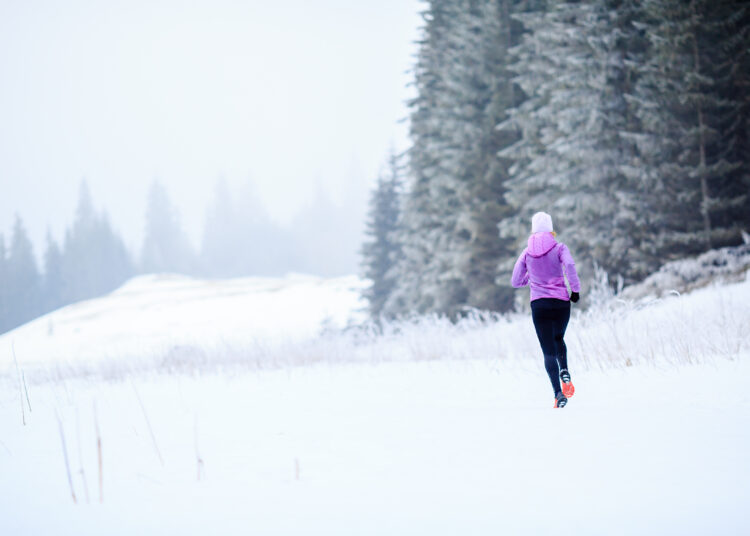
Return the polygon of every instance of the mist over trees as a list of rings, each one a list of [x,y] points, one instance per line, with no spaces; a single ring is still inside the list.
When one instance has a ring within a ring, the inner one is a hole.
[[[750,5],[728,0],[429,0],[426,5],[413,75],[416,96],[409,104],[410,146],[401,160],[392,155],[370,199],[365,242],[358,224],[368,205],[356,188],[343,192],[338,204],[319,188],[289,227],[273,222],[250,183],[236,190],[220,179],[207,206],[204,229],[198,245],[189,241],[167,190],[156,180],[148,193],[143,242],[135,253],[128,250],[105,212],[96,210],[85,182],[81,187],[73,221],[60,243],[48,232],[40,269],[22,219],[18,216],[9,235],[0,234],[0,333],[57,307],[110,292],[136,273],[173,272],[209,278],[284,274],[293,271],[336,276],[356,266],[360,248],[363,273],[372,283],[365,292],[373,317],[390,317],[414,313],[440,313],[455,317],[472,308],[510,311],[519,295],[509,287],[509,273],[527,238],[533,212],[550,212],[560,239],[570,246],[585,285],[596,263],[625,284],[640,281],[668,261],[739,242],[750,221]]]
[[[301,255],[293,234],[271,220],[251,183],[247,182],[234,194],[225,180],[221,179],[215,185],[213,198],[207,210],[196,275],[215,278],[249,276],[247,275],[268,276],[284,275],[300,265]]]
[[[22,219],[17,217],[8,242],[0,232],[0,334],[40,315],[71,303],[100,296],[114,290],[135,275],[153,273],[174,273],[207,278],[255,276],[282,276],[291,272],[309,273],[325,276],[343,275],[357,265],[357,249],[362,240],[361,229],[351,223],[363,210],[366,198],[358,199],[355,187],[344,198],[343,206],[333,203],[321,189],[310,205],[297,216],[291,229],[272,222],[261,200],[249,181],[234,192],[225,180],[218,180],[215,185],[213,197],[208,201],[202,240],[197,248],[191,243],[181,224],[179,214],[166,189],[159,181],[154,181],[148,191],[144,222],[143,242],[136,254],[128,250],[120,235],[113,229],[105,212],[96,210],[87,183],[82,182],[72,225],[66,229],[61,245],[48,231],[40,269]]]
[[[85,182],[81,186],[73,225],[66,230],[63,246],[59,246],[49,232],[43,259],[43,271],[39,270],[32,246],[21,217],[17,215],[8,247],[3,237],[0,233],[0,333],[24,323],[44,313],[66,304],[95,297],[113,290],[134,274],[134,265],[122,239],[111,227],[107,215],[94,209],[88,187]]]
[[[135,270],[132,258],[119,234],[112,229],[107,213],[95,211],[87,183],[81,185],[78,204],[73,225],[66,230],[61,259],[61,294],[64,303],[70,303],[99,296],[113,290],[134,274]]]
[[[64,285],[63,274],[63,253],[48,229],[46,240],[46,247],[43,262],[43,277],[41,283],[41,311],[50,311],[56,309],[65,303],[65,298],[63,292]]]
[[[187,237],[180,224],[179,217],[174,207],[170,201],[166,190],[160,182],[154,181],[150,188],[145,218],[145,233],[140,258],[140,271],[144,273],[172,272],[179,273],[194,273],[197,260]]]
[[[391,288],[388,295],[369,293],[373,312],[387,316],[432,312],[456,316],[468,308],[507,311],[514,306],[508,275],[528,236],[532,213],[543,210],[552,214],[559,239],[569,244],[585,281],[596,263],[627,283],[638,282],[666,262],[713,248],[741,243],[741,230],[750,228],[750,6],[743,2],[695,0],[592,0],[573,2],[550,0],[430,0],[423,14],[424,22],[414,74],[417,97],[412,101],[407,171],[398,225],[392,237],[402,253],[386,275],[376,269],[379,262],[371,253],[365,256],[366,271],[374,279],[372,288]],[[367,232],[371,244],[382,241],[373,225]]]
[[[4,247],[0,247],[0,252],[4,253],[2,261],[4,277],[4,284],[1,293],[6,306],[2,308],[6,315],[2,320],[3,325],[15,325],[26,322],[36,316],[40,308],[39,288],[40,278],[31,244],[21,218],[16,216],[8,251],[3,251]]]
[[[342,266],[350,267],[348,273],[355,272],[360,261],[359,253],[364,236],[364,215],[367,209],[367,194],[353,180],[351,185],[342,192],[342,200],[337,204],[319,184],[310,200],[293,220],[291,226],[294,234],[295,248],[301,257],[299,260],[300,272],[317,274],[323,276],[343,275],[341,271]]]

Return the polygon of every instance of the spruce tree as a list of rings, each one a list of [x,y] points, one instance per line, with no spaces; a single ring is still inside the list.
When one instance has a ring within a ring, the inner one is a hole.
[[[315,207],[320,214],[318,219],[332,228],[322,230],[310,225],[310,221],[297,222],[303,233],[311,234],[310,239],[303,244],[297,243],[290,232],[271,221],[258,197],[253,184],[248,181],[236,192],[232,192],[224,178],[216,182],[213,200],[207,211],[204,227],[199,264],[201,272],[208,277],[226,278],[256,275],[271,276],[283,275],[292,270],[303,270],[310,267],[302,264],[303,248],[309,248],[314,262],[331,263],[324,252],[317,251],[310,244],[325,237],[335,241],[338,222],[333,221],[334,213],[326,206]]]
[[[396,283],[395,279],[394,266],[400,255],[400,249],[397,240],[397,234],[399,218],[400,198],[402,191],[402,168],[397,154],[390,154],[387,173],[381,175],[378,179],[377,185],[371,196],[366,232],[367,239],[362,248],[362,264],[365,278],[370,281],[370,286],[363,293],[368,301],[370,314],[373,319],[379,319],[384,314],[383,307],[385,302],[392,293]]]
[[[90,257],[95,266],[95,273],[98,274],[97,281],[96,295],[101,295],[110,292],[118,287],[134,274],[134,264],[131,256],[122,238],[113,228],[106,212],[102,211],[97,216],[94,240],[92,244],[93,253]]]
[[[340,230],[344,225],[351,224],[345,220],[344,213],[341,206],[334,203],[322,184],[318,184],[312,197],[312,201],[298,214],[293,223],[299,256],[300,267],[303,272],[324,276],[334,276],[341,275],[339,251],[341,247],[341,237]]]
[[[243,274],[241,263],[238,258],[237,230],[238,224],[230,192],[226,180],[220,179],[215,186],[213,204],[209,207],[205,222],[201,252],[202,273],[210,277],[235,277]]]
[[[517,15],[529,32],[515,51],[516,63],[512,66],[518,74],[516,78],[527,98],[512,114],[512,123],[523,133],[520,141],[500,153],[504,156],[514,159],[507,197],[517,209],[517,215],[502,222],[500,227],[505,237],[517,237],[519,250],[529,233],[530,218],[534,212],[545,211],[551,213],[562,239],[573,236],[571,227],[579,220],[576,207],[585,206],[605,212],[613,213],[612,202],[602,188],[602,173],[611,173],[611,168],[605,170],[593,165],[590,158],[595,152],[596,135],[602,131],[601,117],[598,113],[599,89],[603,70],[584,26],[597,16],[591,4],[584,2],[573,4],[553,1],[544,9]],[[507,259],[507,268],[516,259]],[[583,253],[573,246],[574,253]]]
[[[6,296],[9,312],[9,329],[18,326],[38,316],[40,309],[40,277],[31,242],[28,236],[20,216],[16,215],[7,263],[7,287]]]
[[[513,301],[513,292],[499,270],[502,259],[514,256],[513,241],[498,238],[497,223],[511,215],[512,209],[504,198],[509,177],[507,161],[498,157],[498,151],[516,141],[517,137],[515,133],[497,129],[497,125],[507,117],[507,111],[518,105],[520,97],[508,68],[510,61],[509,50],[519,41],[521,29],[511,18],[512,9],[519,9],[510,0],[493,0],[470,4],[472,21],[464,50],[464,65],[470,66],[463,99],[473,107],[473,114],[465,119],[476,128],[472,136],[465,139],[465,155],[461,168],[464,172],[462,179],[464,186],[461,198],[464,216],[458,230],[460,253],[456,258],[458,272],[462,274],[468,295],[463,305],[480,309],[501,311],[510,309]]]
[[[63,264],[62,253],[57,243],[54,239],[49,229],[47,235],[47,243],[44,258],[44,270],[42,282],[42,302],[43,312],[53,311],[64,304],[63,297]]]
[[[384,307],[391,314],[437,312],[455,316],[467,307],[498,310],[509,307],[511,292],[504,286],[497,286],[497,267],[501,258],[508,254],[508,242],[498,241],[495,224],[508,213],[503,193],[507,175],[504,162],[496,159],[496,152],[510,141],[506,133],[496,131],[495,127],[516,100],[507,71],[507,51],[513,40],[513,26],[508,15],[512,7],[509,1],[434,0],[424,14],[425,26],[415,70],[416,97],[410,104],[412,108],[410,131],[413,145],[408,152],[409,180],[406,191],[400,235],[402,257],[397,268],[397,285]]]
[[[96,217],[90,192],[87,183],[83,181],[79,189],[79,196],[73,225],[66,230],[63,249],[63,264],[62,268],[63,288],[63,303],[70,303],[96,296],[96,282],[97,276],[89,259],[92,244],[90,238],[94,232]]]
[[[96,214],[88,187],[84,181],[79,189],[79,200],[73,225],[66,231],[62,257],[63,301],[68,303],[100,296],[113,290],[134,274],[133,263],[121,237],[113,230],[105,213]]]
[[[194,257],[187,238],[180,225],[178,214],[169,200],[166,190],[158,181],[153,181],[149,193],[146,214],[146,224],[144,240],[141,253],[141,271],[146,273],[171,272],[189,274],[194,271]]]
[[[641,23],[651,42],[649,58],[641,67],[633,99],[642,128],[636,135],[643,162],[642,184],[647,201],[644,205],[644,226],[649,230],[639,248],[651,257],[653,267],[672,259],[698,253],[711,248],[740,243],[741,226],[749,224],[747,162],[743,154],[747,147],[747,129],[741,126],[748,116],[747,85],[747,57],[750,40],[747,7],[727,0],[713,1],[649,0],[644,2],[646,13]]]
[[[604,237],[607,242],[603,248],[595,243],[592,249],[592,258],[611,275],[621,277],[624,283],[631,283],[641,280],[653,271],[648,254],[639,247],[647,231],[642,221],[646,201],[643,194],[641,159],[637,144],[630,133],[640,131],[640,124],[631,101],[638,78],[638,67],[645,61],[649,46],[645,32],[635,24],[644,14],[641,0],[605,0],[610,31],[601,42],[604,46],[605,60],[605,74],[601,112],[605,122],[606,131],[600,144],[608,148],[611,159],[613,183],[610,188],[616,204],[616,210],[611,219],[609,236]]]
[[[516,15],[529,31],[522,43],[515,49],[517,79],[526,97],[504,126],[514,126],[522,132],[522,140],[500,153],[513,161],[507,196],[517,211],[516,215],[503,221],[500,226],[503,237],[517,237],[519,250],[529,233],[529,224],[532,213],[542,210],[552,214],[561,239],[567,243],[577,258],[584,276],[598,263],[611,273],[633,279],[641,275],[632,266],[642,266],[636,249],[642,205],[638,185],[633,178],[633,169],[637,164],[637,149],[627,135],[634,127],[634,115],[626,97],[633,91],[634,63],[642,57],[644,46],[631,22],[638,12],[637,3],[627,0],[576,2],[551,1],[541,8]],[[507,259],[505,270],[512,268],[513,259]]]
[[[4,236],[1,232],[0,235],[0,333],[7,331],[9,323],[9,312],[7,292],[8,292],[8,278],[7,255]]]
[[[440,245],[444,222],[438,209],[438,198],[448,205],[454,202],[451,188],[441,188],[439,174],[441,157],[446,145],[444,130],[447,112],[451,105],[443,72],[444,66],[450,61],[448,47],[449,36],[456,22],[455,0],[432,0],[422,15],[425,24],[414,71],[417,97],[410,102],[411,111],[410,132],[412,145],[407,154],[409,179],[406,189],[399,236],[401,255],[396,270],[396,286],[385,304],[385,312],[389,315],[435,310],[435,295],[438,290],[439,269],[432,255]]]

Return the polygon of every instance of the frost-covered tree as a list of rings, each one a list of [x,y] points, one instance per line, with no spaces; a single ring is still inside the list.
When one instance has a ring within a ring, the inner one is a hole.
[[[210,277],[235,277],[255,275],[282,275],[299,266],[299,254],[295,249],[291,235],[270,220],[258,198],[252,184],[248,182],[237,193],[231,192],[227,181],[223,179],[216,182],[213,202],[209,208],[206,216],[200,259],[201,269],[204,274]]]
[[[601,113],[604,119],[605,130],[600,145],[607,148],[614,181],[609,188],[616,204],[616,211],[611,217],[611,233],[606,237],[596,236],[593,240],[592,259],[612,275],[621,276],[625,282],[630,283],[641,280],[654,270],[648,254],[638,246],[643,242],[646,230],[642,223],[646,200],[641,179],[642,163],[638,148],[630,133],[640,130],[640,124],[630,98],[634,92],[638,76],[638,68],[646,59],[649,47],[645,32],[634,23],[644,15],[641,0],[604,0],[609,27],[601,43],[605,45],[605,84],[603,88]],[[605,241],[604,247],[600,246],[603,237]]]
[[[417,97],[410,102],[411,109],[410,133],[412,145],[407,154],[409,175],[400,228],[401,255],[394,276],[396,287],[387,300],[384,311],[390,315],[404,314],[410,311],[422,312],[437,309],[436,296],[438,292],[441,269],[434,255],[444,245],[445,235],[444,227],[449,224],[445,208],[457,205],[454,190],[442,171],[447,145],[445,133],[453,103],[450,97],[444,70],[452,61],[451,34],[455,33],[460,9],[454,0],[433,0],[422,14],[424,21],[423,34],[414,71]]]
[[[188,240],[180,224],[178,214],[169,199],[166,190],[160,182],[154,181],[151,186],[149,193],[146,214],[146,224],[144,241],[141,254],[141,271],[148,273],[161,272],[173,272],[187,274],[193,273],[195,268],[194,256]]]
[[[63,299],[65,304],[102,295],[115,289],[133,275],[133,263],[122,239],[112,228],[105,213],[100,214],[95,211],[88,186],[83,181],[79,193],[79,200],[73,225],[66,230],[62,261]]]
[[[362,264],[364,277],[371,283],[363,293],[368,301],[371,318],[377,319],[383,315],[383,306],[395,287],[395,274],[393,269],[400,256],[400,248],[397,235],[400,211],[400,202],[403,188],[402,167],[397,154],[391,153],[389,158],[387,171],[380,175],[370,200],[370,205],[366,227],[366,240],[362,248]]]
[[[503,162],[496,159],[496,151],[508,141],[505,133],[496,131],[495,127],[514,100],[509,77],[505,74],[506,52],[512,41],[509,13],[512,6],[509,1],[433,0],[423,15],[425,23],[415,71],[416,98],[410,103],[412,109],[410,128],[412,146],[408,153],[409,178],[404,203],[400,235],[402,257],[397,267],[396,287],[384,307],[391,315],[412,312],[437,312],[455,315],[466,307],[501,309],[507,307],[510,295],[507,289],[496,285],[497,266],[508,245],[498,240],[495,225],[506,213],[502,187],[506,177]]]
[[[463,215],[458,226],[459,252],[455,259],[458,271],[461,275],[469,295],[463,305],[486,310],[508,310],[513,303],[513,293],[499,269],[502,259],[515,256],[512,240],[498,238],[497,223],[510,216],[513,211],[504,197],[507,188],[509,161],[498,157],[498,151],[517,140],[517,133],[496,128],[507,116],[507,112],[521,102],[522,96],[512,80],[512,73],[507,69],[510,62],[509,50],[518,43],[523,29],[510,15],[514,10],[526,9],[526,2],[513,2],[506,0],[471,3],[472,24],[467,36],[462,63],[468,67],[466,89],[461,100],[473,107],[473,114],[464,119],[476,128],[470,136],[464,136],[464,157],[460,169],[464,173],[458,175],[462,182],[461,198]]]
[[[46,247],[44,255],[44,271],[42,281],[42,307],[44,312],[52,311],[63,305],[63,288],[62,253],[57,243],[48,229],[46,240]]]
[[[215,186],[213,203],[208,210],[205,222],[202,244],[201,255],[200,254],[204,274],[213,277],[231,277],[241,275],[245,275],[238,259],[238,249],[243,245],[236,243],[238,226],[231,196],[228,185],[225,179],[220,179]]]
[[[6,277],[7,285],[5,293],[8,306],[8,327],[12,328],[22,324],[36,317],[40,311],[39,295],[40,291],[40,277],[31,242],[20,217],[16,216],[11,239],[7,262]]]
[[[284,275],[298,267],[300,253],[293,248],[295,244],[290,232],[271,220],[252,182],[246,181],[239,189],[233,207],[236,212],[236,230],[238,234],[237,243],[242,245],[238,252],[239,262],[245,274],[267,276],[275,276]]]
[[[7,294],[8,288],[7,255],[4,235],[0,232],[0,333],[7,331],[9,323],[8,315],[9,311]]]
[[[342,229],[347,225],[351,226],[352,222],[346,217],[346,212],[341,204],[334,202],[322,186],[318,184],[309,202],[297,215],[293,221],[292,226],[294,233],[295,248],[299,253],[298,267],[304,272],[324,276],[337,276],[352,272],[350,267],[343,269],[342,254],[342,237],[348,233],[342,233]]]
[[[640,68],[637,86],[633,97],[641,127],[635,136],[642,156],[641,178],[645,198],[642,224],[647,229],[639,248],[653,259],[653,267],[669,260],[697,253],[711,248],[740,243],[740,229],[750,223],[748,196],[750,188],[747,163],[748,129],[748,52],[750,48],[750,21],[747,4],[725,0],[646,0],[644,4],[646,12],[641,24],[651,43],[649,58]]]
[[[739,228],[749,226],[750,156],[747,89],[750,85],[750,7],[741,2],[697,0],[542,0],[510,1],[434,0],[429,2],[415,70],[416,97],[411,103],[411,147],[408,153],[408,176],[399,232],[401,258],[394,269],[395,286],[384,307],[390,315],[413,311],[457,314],[466,306],[493,309],[508,309],[507,275],[528,232],[531,214],[542,209],[553,214],[560,237],[570,245],[585,275],[595,263],[631,282],[643,278],[668,259],[739,241]],[[494,226],[498,221],[502,240],[495,238]]]
[[[596,262],[613,272],[625,275],[634,238],[631,230],[639,216],[626,208],[636,206],[634,188],[625,171],[633,161],[635,150],[634,144],[623,137],[632,120],[625,96],[632,88],[631,68],[629,63],[638,51],[633,49],[634,40],[628,18],[632,17],[634,7],[631,2],[601,1],[563,2],[550,0],[543,8],[516,15],[529,31],[522,43],[514,49],[516,78],[527,99],[511,113],[511,117],[502,127],[516,126],[523,135],[518,142],[502,151],[501,155],[514,160],[507,197],[517,210],[516,215],[503,221],[500,226],[502,235],[523,242],[528,234],[531,214],[543,210],[553,215],[556,227],[586,269]],[[508,259],[505,268],[509,269],[514,259]]]

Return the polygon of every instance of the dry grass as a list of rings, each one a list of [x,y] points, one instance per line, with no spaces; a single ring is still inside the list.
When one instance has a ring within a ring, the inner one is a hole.
[[[89,377],[114,381],[148,373],[198,375],[206,373],[231,375],[240,371],[275,369],[323,364],[476,359],[501,360],[540,359],[540,350],[529,314],[500,315],[470,310],[463,319],[455,323],[436,315],[414,317],[386,323],[361,325],[338,331],[327,330],[311,340],[299,341],[258,341],[254,344],[242,346],[215,343],[203,346],[177,345],[158,355],[125,356],[95,363],[72,363],[27,370],[36,382],[61,381],[71,377]],[[566,338],[571,364],[578,369],[626,367],[642,363],[677,365],[693,364],[719,358],[733,359],[750,349],[750,338],[746,334],[750,319],[750,281],[736,284],[703,288],[689,295],[672,294],[660,299],[633,301],[625,301],[604,292],[595,293],[586,312],[574,306]],[[147,412],[138,396],[149,429]],[[158,447],[151,431],[154,447],[158,454]]]
[[[62,421],[60,418],[58,413],[56,411],[56,416],[58,424],[62,450],[65,465],[69,487],[73,502],[77,504],[77,499],[74,488],[70,467],[65,438]]]

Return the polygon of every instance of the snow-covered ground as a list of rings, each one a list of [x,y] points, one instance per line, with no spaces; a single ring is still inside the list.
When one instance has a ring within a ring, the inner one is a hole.
[[[284,370],[195,377],[159,376],[109,383],[72,380],[33,388],[30,393],[32,409],[23,427],[18,392],[10,382],[2,387],[0,463],[0,533],[11,535],[64,534],[323,534],[327,535],[548,534],[747,534],[750,528],[746,507],[750,497],[748,355],[741,360],[658,370],[647,365],[620,370],[579,372],[574,376],[578,392],[564,410],[555,410],[543,370],[534,362],[459,361],[301,367]],[[77,505],[72,502],[57,415],[62,425]],[[96,421],[101,436],[103,503],[100,499]]]
[[[239,327],[215,311],[228,297],[205,295],[200,307],[150,280],[137,281],[112,296],[63,310],[0,337],[0,534],[324,534],[328,535],[547,534],[750,534],[746,505],[750,499],[750,396],[746,384],[750,374],[750,281],[706,289],[648,304],[609,303],[572,318],[568,336],[571,368],[577,392],[565,409],[555,410],[529,318],[522,316],[501,319],[473,316],[455,326],[435,317],[409,321],[376,329],[334,331],[357,314],[356,281],[295,283],[307,314],[286,325],[268,320],[269,347],[261,344],[263,332],[227,341]],[[149,341],[140,367],[107,367],[109,360],[124,364],[136,347],[123,351],[105,335],[113,333]],[[129,315],[122,300],[114,310],[105,306],[145,283],[151,289],[132,301]],[[252,305],[274,303],[272,296],[244,301],[247,318],[265,319]],[[163,335],[163,314],[182,307],[182,317]],[[162,313],[139,317],[140,304],[150,303]],[[215,319],[210,329],[191,316],[190,310]],[[194,350],[175,353],[172,345],[185,345],[188,336]],[[176,287],[204,288],[204,283],[185,281]],[[64,354],[68,366],[61,370],[55,360]],[[309,286],[329,289],[311,297]],[[15,345],[18,367],[8,352]],[[72,315],[85,306],[91,314]],[[99,346],[86,348],[88,336]]]
[[[73,304],[43,316],[0,337],[0,374],[10,372],[15,365],[12,356],[15,351],[17,361],[24,367],[63,370],[69,367],[111,367],[118,363],[124,366],[145,361],[159,363],[186,355],[194,359],[201,355],[241,354],[246,356],[313,338],[325,327],[336,329],[365,318],[365,305],[360,296],[363,284],[356,276],[327,279],[310,276],[296,275],[281,279],[256,277],[227,280],[197,280],[177,274],[138,276],[107,296]]]

